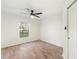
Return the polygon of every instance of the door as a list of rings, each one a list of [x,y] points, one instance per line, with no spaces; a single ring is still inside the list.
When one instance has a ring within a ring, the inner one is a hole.
[[[68,9],[68,59],[77,59],[77,34],[76,36],[77,32],[77,3],[75,2],[73,2]]]

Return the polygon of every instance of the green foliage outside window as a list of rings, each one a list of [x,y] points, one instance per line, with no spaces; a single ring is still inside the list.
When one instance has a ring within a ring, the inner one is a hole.
[[[27,25],[22,25],[21,23],[19,32],[20,38],[28,37],[29,35],[29,29],[25,26]]]
[[[23,38],[24,37],[28,37],[29,35],[29,31],[27,30],[20,30],[20,37]]]

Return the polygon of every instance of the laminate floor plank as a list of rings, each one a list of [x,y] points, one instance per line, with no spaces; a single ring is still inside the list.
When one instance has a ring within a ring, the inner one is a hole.
[[[35,40],[37,41],[34,41],[27,43],[22,44],[9,47],[5,48],[2,48],[1,51],[1,59],[64,59],[62,55],[63,53],[63,48],[49,43],[39,40]]]

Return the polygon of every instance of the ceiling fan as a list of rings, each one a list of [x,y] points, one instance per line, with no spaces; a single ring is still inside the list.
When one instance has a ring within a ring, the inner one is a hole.
[[[40,15],[44,13],[40,12],[36,13],[35,12],[34,10],[31,10],[27,8],[25,8],[26,10],[30,12],[30,14],[31,18],[35,17],[40,18],[39,14]]]

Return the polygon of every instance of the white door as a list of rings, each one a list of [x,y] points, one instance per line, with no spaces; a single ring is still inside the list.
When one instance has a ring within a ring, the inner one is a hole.
[[[68,25],[69,29],[68,27],[68,32],[69,40],[68,38],[69,45],[68,43],[69,47],[68,45],[69,52],[68,56],[69,54],[69,59],[77,59],[77,36],[76,38],[77,34],[76,36],[77,32],[77,3],[76,2],[74,3],[73,4],[68,10]]]

